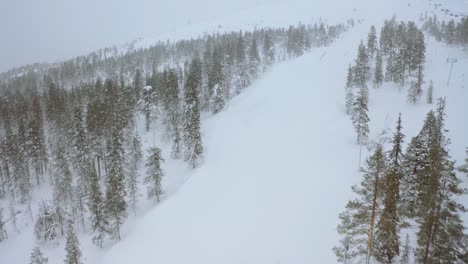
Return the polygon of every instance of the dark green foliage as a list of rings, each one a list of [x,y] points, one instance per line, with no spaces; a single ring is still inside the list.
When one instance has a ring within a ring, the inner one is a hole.
[[[381,216],[377,224],[376,241],[376,256],[379,261],[386,263],[392,263],[394,259],[400,254],[399,239],[400,219],[398,210],[400,187],[400,181],[403,176],[403,173],[401,167],[401,162],[403,157],[402,146],[404,135],[402,134],[401,115],[398,118],[396,130],[392,141],[393,147],[389,154],[389,167],[383,180],[385,185],[385,195],[383,201],[383,208]]]

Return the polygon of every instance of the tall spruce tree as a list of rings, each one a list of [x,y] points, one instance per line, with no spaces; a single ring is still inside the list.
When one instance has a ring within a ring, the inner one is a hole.
[[[164,173],[161,167],[161,163],[165,161],[161,156],[161,151],[158,147],[154,147],[149,149],[149,155],[145,164],[146,168],[146,175],[145,182],[148,186],[148,198],[155,199],[158,203],[160,200],[160,196],[162,193],[162,188],[161,183],[163,176],[164,178]]]
[[[127,163],[127,190],[129,198],[129,204],[136,214],[136,205],[138,201],[139,194],[138,185],[139,184],[138,177],[138,172],[139,166],[142,160],[142,156],[141,143],[140,139],[136,131],[134,132],[130,132],[130,129],[127,129],[127,135],[126,152],[126,156],[129,157]]]
[[[65,251],[66,249],[66,255],[65,264],[83,264],[82,259],[81,261],[82,255],[80,248],[79,241],[76,235],[74,227],[72,223],[69,223],[68,227]]]
[[[270,34],[267,31],[264,36],[263,47],[263,51],[262,49],[263,55],[263,59],[266,65],[271,65],[275,58],[275,51],[273,42],[272,42]]]
[[[349,65],[348,69],[346,86],[345,87],[346,96],[345,101],[345,108],[346,114],[351,115],[352,115],[353,111],[354,97],[354,82],[353,69],[351,65]]]
[[[428,173],[427,182],[422,186],[426,195],[421,198],[421,212],[416,219],[420,226],[417,234],[417,238],[416,258],[419,263],[459,263],[465,261],[468,254],[468,248],[467,237],[464,233],[465,228],[461,219],[460,213],[464,211],[464,207],[455,200],[456,197],[463,194],[463,190],[459,186],[461,181],[456,175],[454,169],[454,162],[450,160],[447,147],[449,142],[445,135],[446,131],[444,127],[445,119],[445,99],[438,99],[437,108],[435,118],[428,119],[423,128],[428,136],[428,155],[431,166]]]
[[[362,41],[361,42],[358,48],[358,53],[354,68],[355,72],[354,77],[355,77],[355,81],[358,86],[358,87],[362,87],[366,86],[366,82],[369,80],[370,76],[369,56],[365,46]]]
[[[367,48],[369,55],[370,58],[373,58],[377,50],[377,36],[375,27],[372,25],[369,32],[367,42]]]
[[[361,145],[365,144],[366,142],[369,131],[368,122],[369,122],[369,118],[367,114],[368,108],[368,102],[367,87],[361,87],[353,105],[353,112],[352,121],[356,131],[357,135],[357,143]]]
[[[340,215],[340,223],[337,229],[342,238],[340,246],[333,248],[340,262],[344,262],[344,259],[356,261],[360,263],[369,263],[374,253],[374,234],[375,224],[381,213],[383,196],[385,189],[382,179],[386,171],[386,158],[381,146],[378,145],[372,156],[366,160],[366,168],[361,169],[363,176],[360,186],[353,186],[352,190],[357,195],[356,199],[349,201],[346,207],[346,211]]]
[[[185,89],[184,118],[183,131],[185,151],[184,158],[194,168],[198,166],[202,158],[203,148],[200,129],[200,105],[199,96],[201,88],[201,75],[202,73],[201,62],[197,57],[192,60],[187,79]]]
[[[257,77],[257,73],[260,62],[260,56],[258,50],[257,40],[255,36],[255,34],[252,38],[252,42],[249,48],[249,72],[252,79],[256,79]]]
[[[386,174],[384,178],[385,190],[385,195],[383,201],[383,205],[384,205],[381,216],[377,224],[376,239],[376,259],[384,263],[393,263],[394,260],[400,253],[399,231],[400,227],[400,219],[398,211],[400,187],[400,181],[403,175],[401,167],[401,163],[403,156],[402,147],[404,136],[402,132],[401,115],[399,115],[397,123],[396,131],[393,137],[393,147],[389,154],[389,166]]]
[[[382,56],[380,52],[381,51],[377,51],[376,57],[376,61],[374,75],[374,79],[373,81],[374,87],[379,87],[382,83],[384,78],[383,74],[382,63],[383,63]]]
[[[121,133],[123,133],[114,127],[112,134],[112,146],[110,155],[111,159],[110,169],[107,175],[107,179],[106,200],[105,204],[106,208],[106,216],[109,222],[107,230],[114,239],[120,240],[120,228],[127,214],[126,210],[127,208],[127,204],[125,200],[126,193],[124,181],[125,181],[124,172],[122,167],[123,159],[122,137]]]
[[[90,182],[90,196],[88,201],[88,205],[90,214],[90,220],[92,231],[92,240],[95,245],[102,247],[104,237],[107,232],[106,229],[108,225],[107,216],[105,215],[104,202],[99,179],[98,175],[96,174],[94,170],[90,170],[90,174],[89,178]]]

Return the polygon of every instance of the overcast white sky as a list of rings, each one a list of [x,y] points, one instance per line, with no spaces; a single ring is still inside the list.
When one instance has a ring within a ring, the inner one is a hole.
[[[87,53],[100,48],[125,43],[140,37],[156,38],[158,34],[167,32],[186,26],[188,22],[195,23],[203,23],[238,12],[263,2],[273,2],[277,0],[230,0],[226,1],[216,0],[134,0],[130,1],[120,0],[0,0],[0,73],[10,68],[39,61],[53,61]]]

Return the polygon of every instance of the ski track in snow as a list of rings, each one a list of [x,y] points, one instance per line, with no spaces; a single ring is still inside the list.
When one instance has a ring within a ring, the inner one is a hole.
[[[384,19],[390,19],[393,13],[398,13],[397,20],[417,20],[419,13],[430,7],[426,1],[400,1],[390,8],[380,7],[378,1],[365,11],[357,8],[352,17],[364,18],[364,22],[351,29],[328,47],[317,48],[299,58],[278,64],[229,103],[226,110],[216,115],[203,115],[202,131],[205,148],[205,161],[201,167],[191,172],[184,163],[166,158],[166,194],[162,202],[154,208],[152,202],[142,202],[137,217],[131,215],[123,229],[123,240],[113,245],[108,244],[105,249],[96,249],[90,242],[89,235],[81,234],[80,241],[86,263],[122,264],[127,263],[162,263],[166,264],[205,263],[337,263],[331,248],[339,242],[336,230],[338,215],[352,196],[351,185],[359,183],[361,176],[358,170],[359,148],[355,143],[355,134],[349,117],[344,114],[344,88],[347,65],[354,60],[360,40],[366,38],[370,25],[375,24],[378,31]],[[428,37],[425,74],[426,89],[431,78],[434,82],[434,97],[447,96],[447,126],[451,140],[450,153],[459,166],[465,157],[465,148],[468,144],[467,103],[468,55],[459,48],[447,47]],[[394,85],[386,84],[378,89],[370,88],[370,140],[377,141],[382,130],[387,129],[393,133],[398,113],[402,113],[403,129],[406,145],[420,129],[427,111],[435,107],[424,104],[425,97],[416,105],[408,105],[406,89],[401,91]],[[36,243],[32,236],[32,227],[30,223],[21,233],[0,244],[1,263],[28,263],[29,255]],[[50,263],[62,263],[64,258],[64,239],[53,245],[42,245]],[[142,136],[145,149],[155,144],[161,146],[166,156],[171,149],[159,140],[160,135],[151,133]],[[447,87],[448,66],[445,61],[447,56],[459,58],[452,74],[451,86]],[[363,149],[362,161],[368,154],[368,150]],[[468,199],[464,197],[464,205],[468,204]],[[355,1],[360,5],[367,1]],[[464,215],[466,225],[468,216]]]

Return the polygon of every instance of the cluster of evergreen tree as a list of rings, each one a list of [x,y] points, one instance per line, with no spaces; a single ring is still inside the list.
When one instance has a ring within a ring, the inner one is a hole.
[[[395,17],[392,20],[386,21],[380,32],[380,39],[377,38],[377,32],[374,26],[371,26],[366,43],[362,41],[359,45],[356,59],[353,65],[349,65],[348,69],[346,85],[345,112],[350,115],[357,134],[357,142],[361,145],[365,144],[368,136],[369,130],[368,126],[369,118],[367,114],[368,110],[369,91],[368,88],[371,81],[373,88],[378,88],[385,81],[389,81],[397,83],[403,86],[410,80],[410,87],[408,90],[408,101],[415,104],[423,94],[422,86],[424,82],[423,79],[423,72],[425,60],[425,44],[423,32],[417,28],[414,22],[402,23],[397,23]],[[432,82],[427,92],[427,102],[432,103],[432,92],[433,87]]]
[[[426,17],[424,22],[423,29],[428,32],[432,35],[439,41],[444,42],[451,45],[468,45],[468,17],[463,17],[460,21],[456,22],[453,19],[447,22],[443,20],[441,22],[436,15],[430,17]]]
[[[378,145],[362,169],[363,177],[360,185],[352,187],[356,199],[349,201],[344,212],[339,215],[340,221],[338,232],[342,238],[339,245],[334,250],[340,262],[357,263],[430,263],[468,263],[468,237],[464,232],[465,228],[460,215],[466,209],[456,200],[464,193],[460,186],[461,181],[456,175],[453,162],[448,154],[448,145],[450,140],[446,137],[445,118],[445,99],[439,99],[436,110],[428,113],[421,131],[411,139],[405,151],[404,146],[404,137],[401,116],[399,116],[390,151],[385,151],[383,145]],[[408,235],[403,246],[400,235],[405,231],[409,231],[417,228],[415,242],[412,244]],[[415,248],[410,248],[414,243]]]
[[[239,68],[237,74],[247,74],[255,64],[260,62],[271,63],[277,60],[283,60],[290,56],[296,56],[300,55],[312,47],[321,46],[329,44],[345,30],[345,24],[327,25],[321,22],[311,25],[301,24],[284,28],[261,28],[251,31],[247,31],[206,34],[197,38],[172,42],[166,41],[161,41],[149,47],[136,49],[132,43],[122,47],[115,47],[102,49],[84,56],[80,56],[63,62],[51,64],[35,64],[23,66],[0,74],[0,91],[10,87],[15,90],[24,89],[32,85],[43,86],[42,81],[44,75],[49,76],[53,82],[60,86],[66,87],[84,82],[91,82],[99,77],[103,79],[117,77],[122,74],[127,81],[133,77],[137,68],[141,69],[142,74],[159,70],[170,62],[179,74],[186,73],[184,65],[198,54],[206,66],[205,74],[209,74],[210,65],[218,63],[232,68],[235,64]]]
[[[106,239],[119,240],[121,227],[131,209],[135,212],[143,183],[148,188],[148,198],[159,202],[163,193],[164,162],[163,153],[176,159],[182,159],[194,169],[204,161],[200,117],[202,111],[216,113],[223,110],[228,100],[243,89],[262,72],[276,61],[300,55],[311,48],[328,44],[346,29],[344,25],[328,26],[321,23],[314,25],[302,25],[276,29],[266,28],[248,32],[232,32],[204,36],[196,39],[174,42],[161,42],[149,48],[129,51],[125,54],[118,54],[117,50],[107,49],[57,64],[38,64],[22,67],[0,75],[0,198],[8,210],[0,210],[0,240],[6,239],[5,217],[16,228],[17,214],[27,215],[34,223],[36,239],[47,241],[66,236],[69,221],[79,231],[89,233],[93,242],[101,248]],[[164,153],[157,147],[149,148],[145,163],[140,134],[137,124],[140,117],[144,118],[146,131],[160,129],[172,147],[170,153]],[[33,208],[32,193],[40,185],[48,185],[52,191],[50,200],[39,201],[37,213]],[[146,178],[138,173],[143,165],[146,169]]]
[[[66,247],[65,245],[66,257],[64,263],[67,264],[83,264],[82,258],[82,254],[80,249],[79,242],[78,238],[76,234],[75,228],[71,222],[67,226]],[[35,247],[32,252],[30,256],[30,264],[45,264],[49,263],[47,257],[45,257],[39,247]]]

